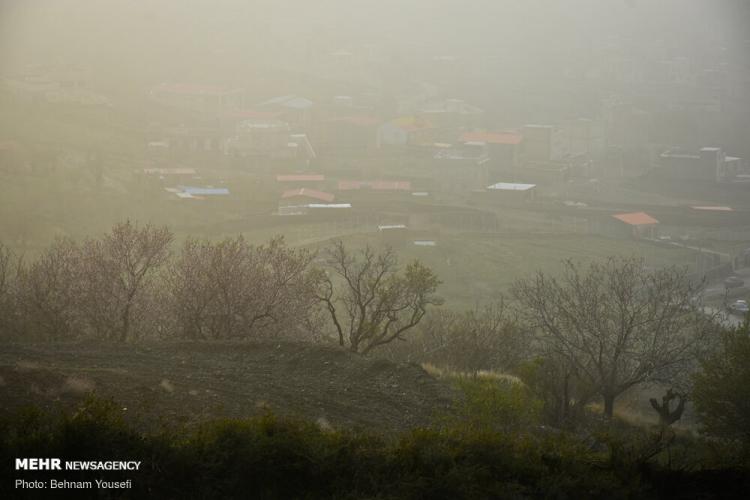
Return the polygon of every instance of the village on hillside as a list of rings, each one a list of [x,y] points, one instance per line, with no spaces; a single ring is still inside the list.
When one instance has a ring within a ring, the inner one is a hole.
[[[167,223],[179,233],[256,235],[259,240],[281,232],[293,244],[312,245],[336,236],[384,243],[447,268],[471,256],[507,258],[502,264],[513,269],[533,248],[542,248],[546,260],[617,252],[641,254],[653,266],[671,263],[689,266],[693,274],[715,281],[741,273],[750,260],[750,150],[741,130],[750,122],[746,114],[750,69],[742,55],[716,45],[688,53],[665,41],[616,39],[581,53],[571,46],[543,69],[509,76],[498,92],[472,90],[473,76],[506,63],[520,65],[512,53],[459,49],[447,53],[419,45],[313,39],[272,68],[244,80],[208,74],[185,80],[151,81],[132,87],[103,84],[85,64],[35,64],[3,76],[0,96],[9,120],[23,116],[25,126],[4,126],[0,138],[0,171],[6,204],[29,204],[22,217],[2,221],[6,241],[19,250],[34,252],[56,234],[76,234],[74,220],[90,220],[99,228],[125,217]],[[464,300],[503,288],[492,283],[483,285],[479,269]],[[25,200],[14,187],[21,182],[38,192],[43,202]],[[100,202],[95,210],[79,201],[83,192]],[[273,82],[279,95],[255,80]]]

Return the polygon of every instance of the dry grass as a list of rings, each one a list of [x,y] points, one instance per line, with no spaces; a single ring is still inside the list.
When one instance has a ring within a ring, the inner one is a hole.
[[[481,370],[477,372],[463,372],[439,367],[429,363],[424,363],[420,366],[430,375],[438,379],[473,379],[492,380],[503,381],[515,384],[524,384],[519,377],[495,371],[485,370]]]

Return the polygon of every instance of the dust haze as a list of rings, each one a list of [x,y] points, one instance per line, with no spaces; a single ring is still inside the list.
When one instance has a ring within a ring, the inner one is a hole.
[[[0,373],[4,457],[61,453],[55,441],[24,441],[22,410],[31,404],[47,414],[48,435],[91,424],[89,447],[66,444],[70,456],[106,449],[113,421],[142,444],[117,448],[124,455],[161,456],[169,478],[208,476],[227,497],[257,490],[264,497],[492,498],[510,490],[523,497],[627,494],[653,498],[742,492],[748,482],[747,395],[733,389],[750,386],[748,320],[750,293],[750,3],[742,0],[153,0],[0,0]],[[131,478],[131,494],[210,496],[207,486],[185,481],[175,490],[154,474]],[[231,433],[250,472],[236,482],[221,439]],[[212,470],[169,454],[201,449],[224,465]],[[40,473],[0,487],[31,490],[50,478]],[[510,472],[492,469],[479,448],[497,453]],[[293,482],[276,457],[304,472]],[[269,439],[267,449],[249,447],[259,435]],[[433,462],[406,459],[413,455],[440,456]],[[335,482],[319,470],[342,471]],[[291,441],[272,441],[282,428]]]

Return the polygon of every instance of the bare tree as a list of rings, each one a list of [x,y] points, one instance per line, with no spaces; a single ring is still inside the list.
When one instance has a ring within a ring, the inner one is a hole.
[[[546,420],[556,426],[569,426],[575,423],[582,414],[586,406],[597,393],[578,373],[576,367],[565,358],[554,352],[548,351],[519,366],[515,371],[534,394],[538,398],[543,402],[543,413]]]
[[[433,271],[417,261],[410,262],[402,272],[396,256],[390,247],[377,254],[370,246],[358,252],[351,253],[340,240],[326,249],[324,256],[329,273],[321,274],[316,296],[329,313],[341,346],[348,344],[351,351],[365,354],[377,347],[402,338],[403,334],[421,321],[430,305],[438,305],[443,302],[435,293],[440,283]]]
[[[143,319],[150,306],[147,295],[161,266],[168,261],[170,254],[169,247],[174,235],[165,227],[141,226],[129,221],[115,225],[110,233],[99,239],[92,239],[85,242],[81,248],[82,296],[82,312],[89,325],[99,334],[120,341],[129,340],[133,335],[133,324]]]
[[[69,337],[75,334],[80,326],[78,306],[81,295],[80,257],[79,247],[72,240],[64,238],[57,240],[41,254],[37,260],[18,269],[18,281],[19,307],[23,312],[24,327],[29,332],[55,340]]]
[[[170,274],[170,287],[179,327],[183,335],[190,338],[225,338],[246,337],[250,335],[288,333],[304,324],[315,303],[314,295],[316,274],[309,268],[315,254],[303,249],[290,249],[281,238],[276,238],[264,245],[256,247],[249,244],[240,236],[213,243],[205,241],[187,240]]]
[[[532,278],[516,281],[511,290],[520,303],[525,319],[541,333],[541,340],[548,349],[568,361],[578,375],[603,398],[605,416],[612,417],[615,399],[631,387],[650,382],[671,382],[693,362],[696,349],[714,327],[714,322],[695,306],[693,300],[700,287],[687,280],[686,270],[672,267],[654,271],[647,271],[641,258],[612,258],[599,262],[595,262],[584,268],[570,260],[564,262],[561,276],[555,277],[539,272]]]
[[[20,265],[20,260],[16,258],[11,250],[0,242],[0,334],[7,336],[12,335],[15,330],[17,319],[17,310],[16,306],[17,302],[16,289],[17,284],[16,279],[17,275],[17,271]]]
[[[421,361],[435,363],[463,371],[497,370],[504,371],[511,370],[529,356],[531,335],[517,319],[515,314],[502,297],[500,299],[465,311],[455,311],[443,309],[434,309],[427,314],[419,326],[419,336],[415,339],[420,351],[418,354]]]
[[[305,323],[316,303],[315,296],[318,274],[313,271],[311,266],[316,254],[306,249],[293,249],[286,246],[283,237],[276,237],[266,244],[255,248],[255,262],[256,282],[260,285],[257,293],[250,295],[243,317],[250,330],[254,329],[278,335],[285,331],[288,335]]]
[[[209,309],[214,302],[218,291],[217,281],[223,277],[216,274],[214,263],[215,246],[207,241],[201,241],[189,238],[184,243],[179,256],[170,268],[168,275],[171,300],[176,323],[181,332],[181,336],[192,338],[205,338],[212,311]]]

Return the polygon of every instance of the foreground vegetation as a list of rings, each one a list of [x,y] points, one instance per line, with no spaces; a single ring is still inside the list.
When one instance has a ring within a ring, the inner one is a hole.
[[[22,472],[22,479],[92,481],[105,475],[107,480],[132,480],[132,489],[112,493],[113,497],[188,498],[223,498],[251,496],[255,498],[540,498],[717,498],[738,497],[750,484],[747,467],[737,465],[730,467],[719,461],[698,468],[688,467],[686,459],[667,464],[654,460],[654,441],[647,432],[629,433],[611,426],[587,440],[565,433],[550,432],[527,425],[514,433],[474,421],[475,425],[456,425],[449,422],[441,428],[417,429],[395,436],[331,430],[306,422],[278,418],[270,414],[247,420],[220,420],[189,429],[170,426],[157,433],[142,434],[123,421],[121,408],[113,402],[90,399],[73,414],[48,414],[30,409],[0,423],[0,460],[9,464],[17,457],[58,457],[64,460],[142,460],[139,472]],[[5,497],[17,495],[9,476],[0,483]],[[478,401],[476,392],[467,409],[475,412]],[[82,493],[94,497],[96,489]],[[713,451],[719,457],[726,449]]]
[[[93,339],[117,343],[174,338],[198,341],[278,339],[288,338],[336,345],[360,356],[374,351],[394,360],[436,364],[467,375],[447,378],[464,396],[439,429],[415,430],[394,440],[347,432],[331,432],[306,423],[277,420],[268,415],[260,420],[206,424],[199,429],[166,430],[164,434],[143,436],[123,424],[115,407],[93,403],[72,416],[23,415],[5,423],[6,447],[17,454],[71,453],[66,435],[83,421],[101,441],[89,441],[88,459],[113,437],[130,452],[166,461],[160,470],[174,469],[179,485],[202,473],[216,479],[229,497],[257,480],[257,490],[274,496],[312,496],[439,497],[562,496],[660,495],[667,484],[704,480],[704,469],[719,470],[720,476],[748,461],[748,325],[729,331],[705,311],[698,298],[702,284],[690,280],[686,268],[648,269],[641,259],[613,257],[587,264],[566,260],[555,275],[542,272],[513,282],[510,297],[462,311],[440,308],[439,277],[418,259],[402,267],[392,249],[352,251],[339,241],[317,252],[287,247],[282,238],[252,246],[240,236],[216,242],[187,239],[175,253],[169,229],[125,222],[104,235],[81,242],[59,239],[35,261],[27,262],[0,248],[0,331],[7,341]],[[660,422],[651,430],[620,428],[615,403],[629,391],[651,386],[667,392],[649,401]],[[672,429],[692,399],[706,437],[679,436]],[[254,479],[229,466],[232,461],[264,472]],[[478,375],[487,370],[514,375],[487,379]],[[591,406],[602,402],[602,419],[592,417]],[[207,462],[219,469],[200,471]],[[286,472],[303,479],[288,482]],[[280,473],[269,473],[264,469],[278,466]],[[203,492],[195,484],[186,492]]]

